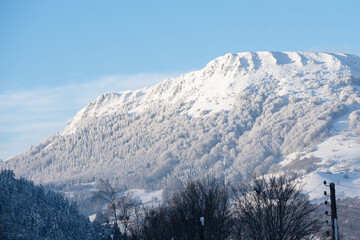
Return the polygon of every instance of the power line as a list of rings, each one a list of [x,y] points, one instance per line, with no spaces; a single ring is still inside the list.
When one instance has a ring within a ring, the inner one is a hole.
[[[330,197],[328,195],[324,195],[324,193],[319,194],[317,197],[316,197],[312,199],[312,201],[319,198],[321,196],[326,197]]]
[[[336,194],[337,197],[347,197],[343,194]]]
[[[319,204],[318,207],[319,210],[324,210],[325,211],[326,209],[327,211],[330,206],[331,205],[327,205]]]
[[[359,220],[360,222],[360,218],[356,218],[352,217],[339,214],[337,215],[341,216],[345,218],[348,218],[356,220]]]
[[[323,183],[320,183],[320,184],[311,190],[310,189],[309,193],[312,192],[319,187],[323,185]]]
[[[335,189],[335,185],[334,183],[330,183],[330,192],[331,212],[331,217],[332,235],[332,239],[338,239],[338,231],[337,216],[340,216],[347,220],[351,219],[355,220],[360,221],[360,218],[358,218],[350,216],[346,216],[341,214],[337,214],[336,205]],[[354,189],[360,189],[360,188],[352,186],[342,185],[338,184],[338,186],[346,187]],[[352,229],[357,231],[360,231],[357,229],[353,229],[354,228],[343,226],[346,228]],[[328,211],[326,211],[326,215],[328,215]],[[352,207],[349,208],[353,208],[359,210],[359,209]],[[326,185],[326,181],[324,181],[325,186]],[[327,195],[325,191],[325,195]],[[325,203],[326,205],[326,200]]]
[[[347,208],[356,209],[354,210],[359,210],[360,212],[360,208],[359,208],[348,206],[341,204],[336,204]]]
[[[359,189],[360,191],[360,187],[351,186],[345,185],[337,184],[337,186],[350,188],[357,189]]]

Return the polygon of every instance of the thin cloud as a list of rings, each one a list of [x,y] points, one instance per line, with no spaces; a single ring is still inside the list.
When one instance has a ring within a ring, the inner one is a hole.
[[[175,74],[134,74],[136,75],[118,76],[104,76],[95,80],[83,83],[75,83],[62,86],[35,89],[23,91],[10,91],[0,94],[0,159],[4,160],[13,155],[18,154],[41,141],[51,134],[54,134],[66,127],[67,122],[82,108],[102,94],[110,92],[118,92],[131,89],[136,89],[153,85],[168,77],[173,77]]]

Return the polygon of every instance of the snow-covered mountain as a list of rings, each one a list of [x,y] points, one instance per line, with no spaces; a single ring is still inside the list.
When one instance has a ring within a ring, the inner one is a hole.
[[[164,80],[155,86],[137,90],[104,94],[77,113],[64,130],[25,152],[3,163],[1,167],[11,167],[16,173],[39,183],[72,183],[92,181],[98,178],[107,178],[116,183],[126,184],[130,187],[163,187],[175,184],[188,178],[210,173],[231,181],[249,177],[255,172],[265,173],[283,171],[299,173],[315,185],[320,178],[338,178],[352,184],[360,184],[360,58],[354,55],[305,52],[247,52],[226,55],[213,60],[203,69],[173,78]]]

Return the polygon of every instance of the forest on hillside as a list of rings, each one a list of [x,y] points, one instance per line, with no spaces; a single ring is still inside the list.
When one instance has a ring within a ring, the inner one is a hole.
[[[110,231],[99,223],[91,223],[88,218],[79,214],[76,203],[71,203],[64,198],[62,194],[51,191],[47,191],[41,186],[34,185],[34,183],[23,178],[16,179],[12,170],[1,170],[0,175],[0,239],[5,240],[14,240],[19,239],[30,240],[62,240],[66,239],[77,240],[96,240],[109,239]]]
[[[188,177],[196,178],[205,174],[212,174],[217,177],[225,177],[230,180],[237,181],[251,177],[253,172],[265,173],[282,168],[277,164],[284,156],[297,151],[302,151],[305,147],[309,150],[316,146],[328,133],[333,121],[350,110],[344,104],[337,102],[322,102],[317,98],[303,99],[280,97],[260,87],[257,92],[245,91],[238,97],[232,110],[206,115],[201,118],[190,118],[185,114],[179,113],[177,105],[171,110],[154,104],[153,108],[132,116],[120,113],[99,118],[89,119],[87,123],[74,134],[53,136],[10,161],[5,162],[6,167],[14,170],[22,176],[29,176],[35,183],[53,183],[57,185],[93,182],[105,176],[116,186],[126,182],[129,188],[136,188],[156,189],[163,188],[175,181],[186,182]],[[306,169],[297,169],[298,172],[306,173]]]
[[[301,193],[301,187],[297,185],[293,178],[282,176],[266,178],[262,177],[254,177],[251,182],[232,185],[225,184],[223,180],[208,176],[188,181],[184,186],[177,189],[163,199],[162,204],[150,205],[144,205],[129,192],[112,186],[109,181],[102,180],[93,196],[99,205],[94,222],[90,222],[88,218],[80,214],[76,203],[67,201],[62,194],[46,190],[41,186],[37,186],[24,178],[16,179],[12,170],[2,170],[0,174],[0,239],[8,240],[17,239],[90,239],[141,240],[164,239],[184,240],[205,239],[229,240],[262,239],[268,240],[291,239],[328,239],[332,228],[325,223],[331,219],[326,213],[328,205],[321,203],[316,204],[309,201],[308,196]],[[356,222],[357,217],[360,210],[360,200],[356,198],[337,199],[340,235],[344,239],[356,239],[360,231]]]

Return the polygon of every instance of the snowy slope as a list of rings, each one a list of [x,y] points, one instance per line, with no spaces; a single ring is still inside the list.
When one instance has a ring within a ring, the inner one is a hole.
[[[358,57],[350,55],[304,52],[260,52],[252,53],[246,52],[237,54],[228,54],[212,61],[202,70],[186,74],[176,78],[167,79],[155,86],[133,91],[129,91],[113,94],[104,94],[78,113],[70,122],[68,127],[64,130],[63,134],[71,133],[82,127],[81,123],[92,117],[99,117],[117,112],[124,112],[130,114],[141,112],[155,104],[168,106],[181,105],[180,110],[190,116],[198,117],[206,113],[214,113],[224,110],[231,110],[236,100],[236,96],[246,88],[250,88],[256,90],[259,85],[269,84],[269,91],[274,91],[280,96],[289,96],[294,95],[305,98],[317,96],[325,100],[333,100],[339,97],[337,89],[341,79],[346,79],[352,76],[359,79],[360,73],[360,61]],[[353,96],[349,101],[359,102],[359,97]]]
[[[176,78],[166,79],[154,86],[138,90],[104,94],[76,114],[63,131],[47,139],[31,149],[5,162],[2,166],[13,168],[16,173],[31,179],[38,183],[72,183],[92,181],[105,176],[115,183],[125,183],[131,187],[160,188],[208,173],[234,181],[249,177],[255,172],[296,172],[302,175],[309,191],[318,186],[318,179],[339,180],[355,186],[358,182],[359,165],[360,101],[360,59],[353,55],[306,52],[248,52],[235,54],[227,54],[212,61],[201,70],[182,75]]]
[[[318,200],[323,200],[327,198],[323,195],[324,191],[329,191],[329,187],[321,184],[324,180],[328,184],[331,182],[335,183],[338,197],[353,197],[360,196],[360,137],[354,128],[354,116],[354,115],[360,111],[355,111],[350,114],[345,115],[333,123],[331,130],[331,135],[323,140],[314,150],[309,152],[305,151],[297,153],[287,157],[284,161],[280,163],[283,167],[289,164],[293,161],[302,161],[308,158],[317,158],[315,170],[303,176],[302,182],[305,184],[305,191],[310,194],[310,198]]]

